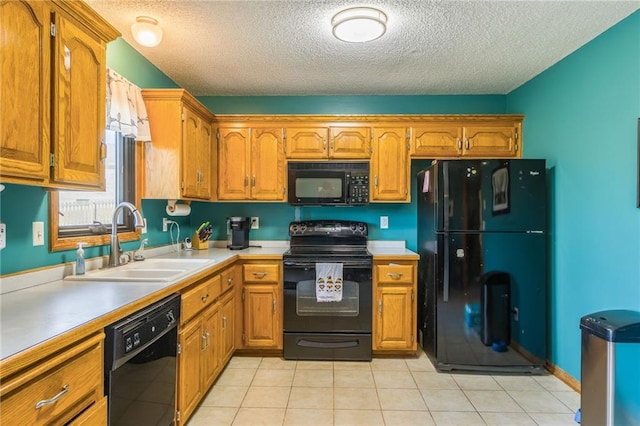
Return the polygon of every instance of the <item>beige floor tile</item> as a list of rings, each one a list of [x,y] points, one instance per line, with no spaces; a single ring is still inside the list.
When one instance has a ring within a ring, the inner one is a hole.
[[[214,385],[227,386],[242,386],[247,387],[251,384],[257,369],[234,369],[226,368]]]
[[[408,371],[407,365],[404,359],[386,358],[374,358],[371,363],[372,370],[399,371]]]
[[[574,414],[542,413],[529,413],[538,426],[576,426],[577,424],[574,420]]]
[[[308,409],[288,408],[285,413],[284,426],[333,426],[334,423],[333,418],[333,410],[329,409],[328,410],[316,409]]]
[[[271,369],[269,370],[278,369],[284,369],[286,370],[291,369],[295,369],[298,361],[290,360],[286,360],[282,358],[276,357],[263,357],[260,364],[259,369]]]
[[[500,386],[490,375],[457,374],[452,374],[452,377],[461,389],[466,390],[503,390]]]
[[[415,411],[427,410],[427,407],[419,390],[415,389],[378,389],[378,396],[382,410],[390,410]]]
[[[232,424],[234,426],[281,426],[284,420],[285,410],[284,408],[243,408],[245,407],[239,409]]]
[[[201,403],[202,406],[223,407],[240,407],[249,387],[244,386],[230,386],[214,385]]]
[[[428,411],[393,411],[383,410],[383,417],[386,426],[431,426],[435,424],[431,416]]]
[[[345,388],[334,388],[334,409],[355,410],[380,410],[380,405],[377,393],[375,389]]]
[[[482,412],[523,412],[522,408],[512,399],[506,391],[476,390],[467,390],[463,391],[477,411]]]
[[[226,368],[250,368],[257,369],[262,361],[262,357],[249,357],[233,356],[229,362]]]
[[[287,408],[327,409],[332,410],[334,402],[334,388],[320,388],[298,387],[292,387]]]
[[[497,425],[512,426],[535,426],[536,424],[530,416],[524,412],[516,413],[492,412],[488,413],[484,412],[479,413],[487,425],[492,425],[499,426]]]
[[[333,370],[333,361],[297,361],[296,369],[313,370]]]
[[[334,410],[334,422],[335,426],[384,426],[384,422],[381,411],[377,410]]]
[[[571,410],[575,412],[580,406],[581,402],[581,398],[580,394],[574,391],[559,391],[561,392],[552,391],[551,394],[553,395],[567,406]]]
[[[572,412],[567,407],[549,392],[545,391],[508,391],[509,395],[528,413],[558,413],[558,414]]]
[[[454,412],[441,411],[437,412],[430,412],[437,426],[473,426],[484,425],[485,423],[477,412]]]
[[[428,408],[432,413],[435,411],[475,411],[473,406],[461,390],[421,390],[422,395],[426,403]]]
[[[375,384],[377,388],[415,389],[417,389],[417,385],[412,375],[409,371],[388,371],[374,370],[373,372]]]
[[[265,387],[253,386],[249,388],[241,406],[244,407],[279,408],[286,408],[289,398],[291,387]]]
[[[296,369],[293,381],[293,386],[308,387],[333,387],[333,370],[304,370]]]
[[[556,377],[552,375],[545,375],[543,376],[535,376],[534,379],[535,380],[548,391],[573,391],[573,389]]]
[[[366,370],[371,371],[371,362],[365,361],[360,362],[352,361],[334,361],[334,370]]]
[[[459,386],[455,381],[450,374],[433,372],[413,372],[412,374],[419,389],[424,390],[443,389],[458,390]]]
[[[374,388],[375,384],[371,370],[334,370],[334,387],[345,387],[368,388]]]
[[[425,371],[436,372],[435,368],[427,356],[423,354],[424,355],[414,359],[405,359],[408,368],[412,371]]]
[[[532,391],[543,391],[544,389],[533,377],[529,376],[503,376],[496,375],[492,376],[504,390],[511,391],[511,390],[518,391],[523,391],[527,390]]]
[[[238,410],[238,408],[223,407],[208,407],[202,406],[194,413],[187,423],[187,426],[227,426],[231,425]]]
[[[295,370],[291,369],[265,369],[259,368],[256,373],[252,383],[253,386],[291,386],[293,381]]]

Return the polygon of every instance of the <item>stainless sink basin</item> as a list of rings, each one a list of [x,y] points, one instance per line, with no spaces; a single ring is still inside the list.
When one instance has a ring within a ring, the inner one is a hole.
[[[84,275],[76,276],[68,276],[64,280],[81,281],[158,281],[165,282],[177,280],[181,275],[186,275],[192,271],[200,268],[206,263],[214,261],[207,259],[175,259],[151,258],[143,261],[130,263],[119,267],[103,269],[95,271],[91,271]]]

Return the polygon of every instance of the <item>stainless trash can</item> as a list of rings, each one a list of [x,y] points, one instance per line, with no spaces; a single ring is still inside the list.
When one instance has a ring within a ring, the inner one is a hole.
[[[608,310],[587,315],[581,318],[580,325],[582,332],[581,363],[581,425],[588,426],[640,425],[640,361],[640,312],[625,310]]]

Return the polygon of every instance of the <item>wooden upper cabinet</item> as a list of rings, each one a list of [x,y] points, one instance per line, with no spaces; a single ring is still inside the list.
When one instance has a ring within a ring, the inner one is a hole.
[[[142,91],[149,119],[151,134],[151,142],[145,144],[145,175],[144,198],[212,200],[214,198],[212,182],[212,161],[215,162],[212,129],[213,114],[190,94],[182,89],[151,89]]]
[[[330,127],[329,157],[337,159],[366,159],[370,158],[371,152],[371,127]]]
[[[286,157],[292,159],[323,159],[328,157],[328,135],[329,129],[326,127],[288,127],[286,130]]]
[[[370,169],[371,179],[371,201],[399,201],[406,202],[410,201],[409,189],[410,185],[410,173],[408,129],[404,127],[374,127],[373,134],[371,165]]]
[[[485,121],[471,117],[461,117],[455,120],[449,120],[417,123],[412,127],[411,150],[412,157],[433,159],[440,158],[465,157],[476,158],[498,158],[521,157],[521,139],[522,118],[518,116],[510,119],[498,119]]]
[[[500,122],[494,123],[480,123],[464,127],[464,155],[472,157],[491,157],[500,158],[520,156],[519,149],[519,136],[521,133],[521,123],[512,124]]]
[[[120,34],[83,2],[15,1],[1,1],[0,6],[0,39],[7,41],[0,44],[1,67],[0,98],[0,171],[2,181],[59,188],[103,190],[105,185],[103,159],[106,153],[103,141],[105,124],[106,44]]]
[[[233,127],[220,127],[218,131],[219,156],[218,161],[218,199],[223,200],[240,200],[283,201],[285,196],[285,189],[284,180],[286,171],[284,157],[283,128],[272,128],[235,126]]]

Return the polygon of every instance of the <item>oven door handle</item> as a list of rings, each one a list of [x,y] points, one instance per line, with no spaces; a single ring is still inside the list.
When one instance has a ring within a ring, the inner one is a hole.
[[[295,343],[299,346],[311,348],[347,348],[356,347],[360,344],[356,340],[339,342],[319,342],[301,339]]]
[[[308,262],[288,261],[284,261],[283,263],[285,267],[304,268],[314,269],[317,262]],[[335,263],[342,263],[344,267],[359,268],[372,268],[372,261],[364,261],[360,262],[356,261],[344,261]]]

